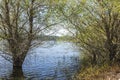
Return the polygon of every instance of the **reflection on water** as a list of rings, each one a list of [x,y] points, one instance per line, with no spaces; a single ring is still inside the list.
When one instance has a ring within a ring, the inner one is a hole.
[[[24,62],[23,67],[23,72],[24,76],[22,75],[18,75],[19,79],[20,80],[24,79],[20,77],[25,77],[26,80],[71,80],[72,77],[75,73],[79,67],[79,52],[76,47],[72,43],[64,42],[58,42],[53,45],[48,47],[48,42],[47,42],[42,46],[38,47],[29,52]],[[5,60],[1,57],[0,58],[0,77],[6,79],[11,79],[11,77],[10,77],[12,73],[12,64]],[[12,78],[14,78],[14,75],[12,75]],[[17,78],[16,80],[18,80]]]

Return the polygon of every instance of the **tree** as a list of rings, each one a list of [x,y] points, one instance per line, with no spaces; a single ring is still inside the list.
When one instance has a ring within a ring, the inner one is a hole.
[[[76,0],[72,2],[74,2],[74,3],[71,3],[65,4],[61,6],[61,4],[58,8],[58,12],[59,11],[61,16],[64,16],[64,18],[67,22],[68,25],[71,25],[67,28],[72,28],[71,32],[74,34],[74,41],[77,42],[78,46],[79,44],[82,50],[83,50],[84,54],[86,53],[86,57],[87,55],[91,60],[91,62],[96,64],[97,63],[107,61],[113,62],[115,60],[119,59],[118,55],[120,55],[120,35],[119,37],[120,31],[120,17],[119,4],[118,6],[119,1],[103,0],[95,0],[89,1],[83,0],[79,1],[79,0]],[[77,3],[75,3],[76,2],[77,1]]]
[[[90,10],[90,8],[87,8],[87,9],[91,15],[90,19],[95,23],[92,26],[98,31],[96,32],[101,31],[98,33],[104,36],[103,37],[105,38],[101,39],[101,38],[99,39],[104,41],[102,42],[105,43],[100,45],[104,46],[100,48],[102,48],[106,49],[105,50],[106,55],[108,52],[108,57],[110,62],[113,62],[116,58],[117,54],[119,54],[119,48],[120,44],[119,46],[120,36],[119,37],[120,32],[119,34],[120,29],[119,20],[120,22],[119,15],[119,10],[116,8],[120,5],[117,5],[112,2],[108,0],[104,1],[99,1],[101,2],[96,1],[96,3],[94,0],[94,5],[95,3],[94,8],[92,5]],[[95,44],[99,44],[98,42]],[[97,36],[100,37],[99,35]],[[94,34],[96,34],[95,32]],[[103,33],[105,34],[102,34]]]
[[[26,56],[28,52],[32,47],[36,45],[36,43],[34,43],[34,41],[37,35],[42,33],[42,30],[44,30],[49,27],[49,25],[45,23],[47,23],[47,18],[49,17],[48,10],[49,12],[49,7],[48,3],[45,2],[47,1],[37,0],[18,0],[20,1],[12,0],[2,0],[0,4],[1,8],[0,9],[0,38],[4,41],[6,41],[6,43],[5,47],[7,48],[7,52],[12,56],[13,64],[13,70],[14,68],[18,69],[22,69],[22,65]]]

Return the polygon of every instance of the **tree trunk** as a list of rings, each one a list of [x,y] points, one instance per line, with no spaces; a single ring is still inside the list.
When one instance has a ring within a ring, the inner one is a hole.
[[[92,63],[93,65],[97,63],[97,60],[96,62],[97,58],[96,60],[96,54],[93,50],[92,57]]]
[[[109,59],[111,63],[114,59],[117,52],[116,49],[118,47],[112,46],[111,47],[109,50]]]
[[[22,56],[18,57],[13,56],[13,70],[14,68],[21,69],[22,69],[23,60],[20,58]]]
[[[20,67],[13,66],[13,71],[11,75],[11,80],[24,80],[24,78],[25,78],[23,74],[22,67],[18,66]]]
[[[110,62],[112,62],[115,56],[115,52],[114,54],[112,50],[108,51],[110,52],[109,57]]]

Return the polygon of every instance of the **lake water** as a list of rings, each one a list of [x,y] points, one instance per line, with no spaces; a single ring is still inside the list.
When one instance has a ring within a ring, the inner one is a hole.
[[[33,49],[29,52],[26,58],[22,67],[23,67],[23,73],[25,77],[25,80],[71,80],[72,78],[79,68],[79,57],[80,53],[77,47],[73,43],[67,42],[61,42],[47,41],[49,42],[45,42],[43,45]],[[12,63],[11,63],[3,58],[1,56],[0,58],[0,78],[5,79],[10,79],[10,75],[12,74]]]

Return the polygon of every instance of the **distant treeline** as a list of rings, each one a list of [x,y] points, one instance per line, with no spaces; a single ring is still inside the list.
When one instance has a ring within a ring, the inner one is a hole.
[[[43,35],[39,35],[41,36],[37,36],[36,39],[39,40],[44,41],[57,40],[61,38],[59,36],[55,36]]]
[[[71,37],[69,36],[55,36],[45,35],[41,35],[36,37],[37,40],[45,41],[56,40],[54,41],[59,40],[66,41],[71,39]]]

